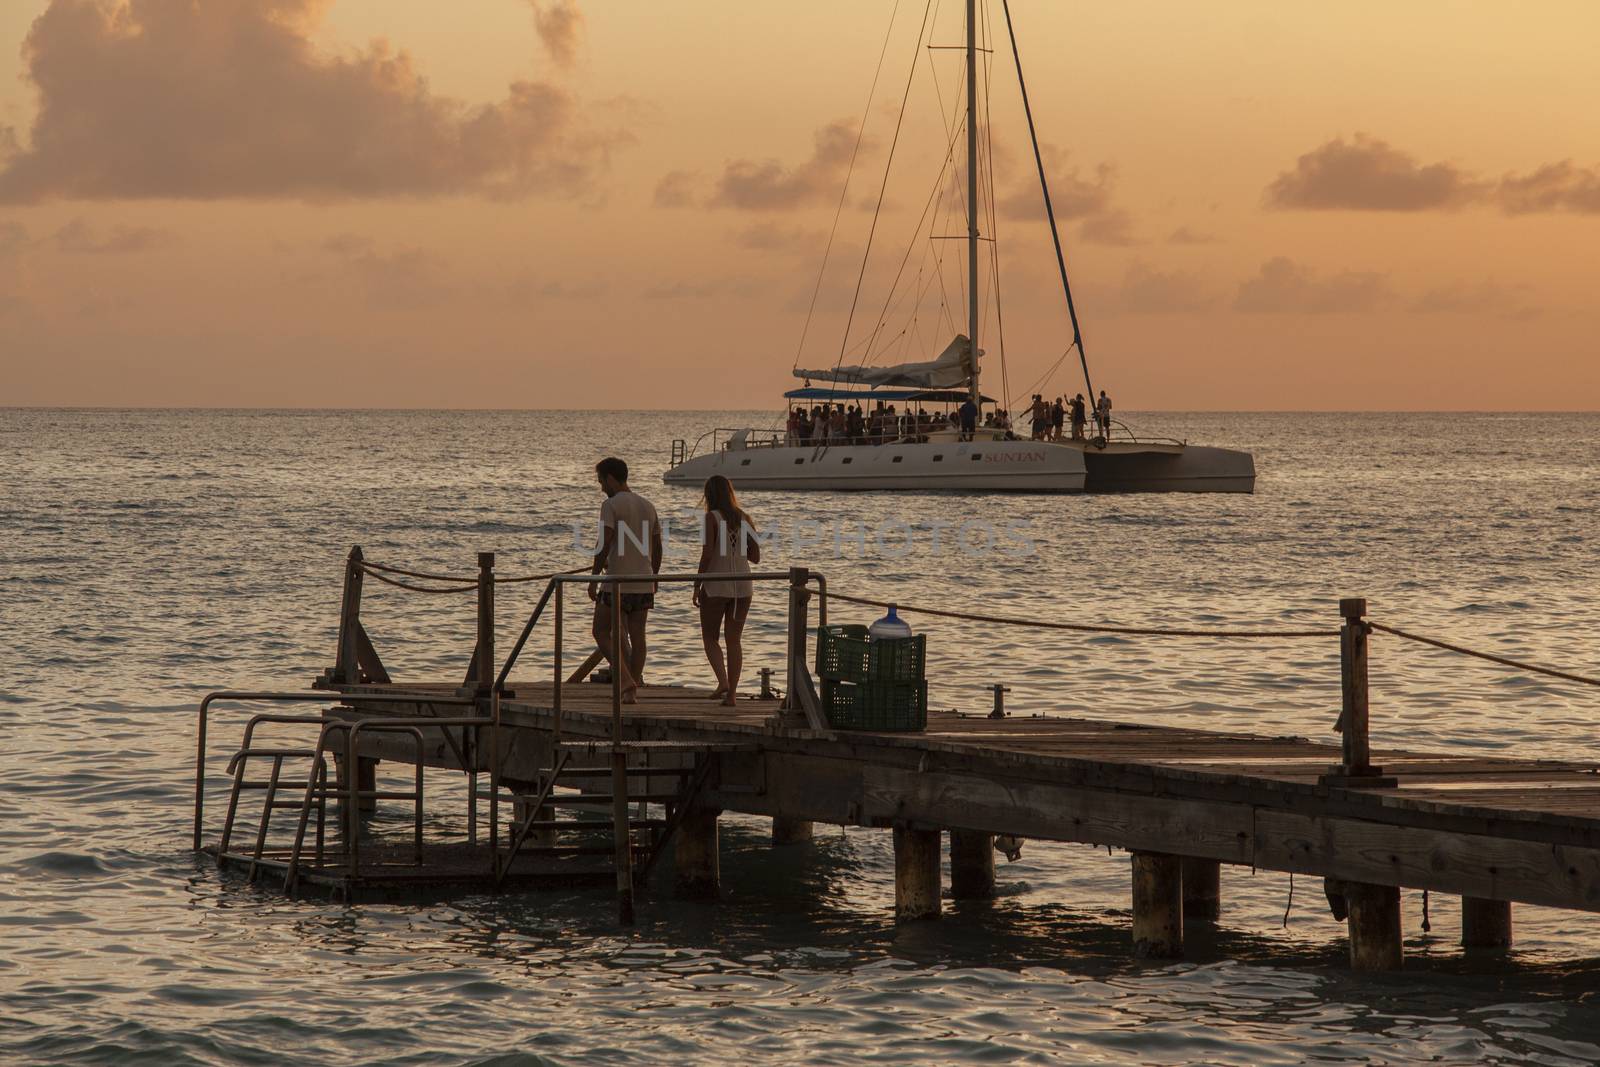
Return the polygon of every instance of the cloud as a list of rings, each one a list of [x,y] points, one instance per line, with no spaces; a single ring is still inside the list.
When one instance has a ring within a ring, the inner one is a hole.
[[[1125,210],[1113,209],[1104,213],[1089,217],[1079,226],[1078,234],[1081,239],[1090,243],[1124,247],[1142,243],[1132,234],[1132,218]]]
[[[22,224],[4,220],[0,225],[0,316],[23,309],[26,305],[22,295],[25,285],[25,263],[22,253],[29,243],[29,233]]]
[[[19,252],[28,242],[28,231],[21,223],[7,221],[0,223],[0,257],[5,257]]]
[[[1389,301],[1393,296],[1386,278],[1380,274],[1368,272],[1344,272],[1324,278],[1311,269],[1280,256],[1264,262],[1257,276],[1241,283],[1233,303],[1234,310],[1246,313],[1338,313],[1370,310]]]
[[[550,0],[546,2],[531,0],[537,33],[547,53],[560,67],[570,67],[575,61],[581,42],[584,20],[575,0]]]
[[[1567,160],[1563,161],[1542,166],[1526,175],[1505,175],[1496,188],[1495,199],[1502,210],[1509,214],[1562,211],[1585,213],[1600,213],[1600,167],[1584,169]]]
[[[652,200],[657,207],[675,208],[689,206],[695,200],[695,188],[698,182],[698,175],[689,171],[676,170],[666,174],[657,182]]]
[[[344,257],[351,257],[370,252],[374,246],[373,238],[351,233],[339,233],[326,239],[320,244],[323,250]]]
[[[1458,207],[1481,198],[1485,187],[1468,173],[1447,162],[1420,165],[1414,157],[1381,140],[1358,132],[1350,143],[1339,137],[1299,157],[1295,169],[1281,173],[1264,191],[1265,203],[1274,208],[1323,210],[1420,211]]]
[[[1069,154],[1051,145],[1042,145],[1042,152],[1049,181],[1053,209],[1058,219],[1084,219],[1111,211],[1116,173],[1114,165],[1103,162],[1095,167],[1092,178],[1085,176],[1078,166],[1068,163]],[[1030,167],[1025,178],[1019,179],[1010,192],[998,198],[995,205],[996,211],[1006,218],[1029,220],[1046,218],[1044,206],[1035,171]]]
[[[1214,234],[1193,230],[1186,226],[1180,226],[1166,237],[1166,244],[1178,246],[1194,246],[1216,244],[1221,243],[1222,239]]]
[[[77,218],[56,232],[53,239],[58,251],[71,254],[116,254],[135,253],[177,244],[177,236],[168,230],[145,227],[114,226],[108,235],[101,235],[82,218]]]
[[[329,200],[374,197],[576,195],[589,192],[625,133],[589,129],[572,97],[554,84],[516,81],[500,103],[469,104],[436,94],[409,55],[377,40],[360,51],[326,54],[314,44],[326,0],[209,0],[194,4],[161,0],[52,0],[25,40],[26,74],[40,100],[28,143],[11,151],[0,172],[0,202],[34,202],[47,199],[230,198]]]
[[[744,248],[762,251],[774,251],[795,249],[820,243],[822,235],[817,231],[801,227],[784,227],[769,221],[763,221],[736,231],[733,235],[734,242]]]
[[[1143,263],[1135,263],[1128,268],[1119,290],[1111,300],[1116,310],[1136,314],[1174,314],[1199,312],[1214,306],[1217,300],[1200,275],[1185,271],[1161,271]]]
[[[1505,286],[1490,279],[1476,284],[1456,282],[1425,291],[1408,309],[1417,314],[1486,314],[1515,319],[1527,319],[1537,317],[1541,311],[1526,302],[1527,286]]]
[[[737,160],[727,164],[708,202],[709,206],[758,211],[789,209],[838,195],[839,189],[856,148],[859,126],[852,120],[838,120],[816,131],[813,156],[795,167],[787,167],[776,159],[761,161]],[[862,142],[863,151],[870,147],[870,142]]]
[[[372,239],[354,234],[339,234],[323,242],[323,249],[346,263],[361,284],[371,305],[379,308],[407,310],[436,304],[455,291],[448,277],[448,265],[437,253],[415,246],[406,246],[390,252],[379,251]]]
[[[1265,203],[1276,208],[1328,210],[1420,211],[1453,209],[1469,205],[1495,205],[1508,215],[1561,212],[1600,214],[1600,167],[1583,168],[1569,159],[1542,165],[1524,174],[1506,174],[1497,181],[1488,181],[1447,162],[1422,165],[1413,157],[1382,140],[1358,133],[1351,143],[1337,138],[1299,157],[1295,170],[1283,172],[1264,190]]]
[[[671,301],[680,300],[700,300],[726,296],[749,297],[765,290],[766,286],[762,281],[746,277],[735,280],[706,279],[694,281],[682,280],[656,283],[644,289],[641,295],[646,299]]]

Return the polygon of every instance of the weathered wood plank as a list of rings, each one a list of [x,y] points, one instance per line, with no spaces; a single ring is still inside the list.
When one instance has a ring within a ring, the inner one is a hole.
[[[1253,862],[1260,867],[1382,885],[1429,889],[1493,900],[1506,900],[1600,912],[1600,850],[1505,839],[1485,834],[1447,833],[1364,821],[1261,810],[1256,814]]]

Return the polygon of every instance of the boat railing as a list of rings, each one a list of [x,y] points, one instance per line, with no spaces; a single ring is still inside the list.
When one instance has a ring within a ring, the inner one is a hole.
[[[686,439],[673,439],[670,466],[676,467],[699,455],[739,449],[751,449],[784,447],[787,443],[785,431],[719,427],[704,433],[690,445]]]
[[[1122,420],[1112,419],[1109,426],[1110,432],[1103,437],[1107,443],[1124,443],[1150,445],[1163,445],[1186,446],[1186,439],[1161,436],[1148,437],[1142,436]]]

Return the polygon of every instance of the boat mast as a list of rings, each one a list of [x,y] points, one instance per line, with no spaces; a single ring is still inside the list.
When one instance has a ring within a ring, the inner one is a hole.
[[[966,0],[967,114],[967,166],[969,341],[971,360],[971,400],[976,407],[981,405],[978,369],[979,299],[979,265],[978,194],[977,65],[976,29],[976,0]]]

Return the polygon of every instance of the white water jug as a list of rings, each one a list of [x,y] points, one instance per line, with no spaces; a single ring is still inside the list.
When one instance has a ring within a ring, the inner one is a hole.
[[[886,615],[872,623],[869,629],[869,640],[876,641],[886,639],[902,639],[912,637],[911,627],[903,620],[898,617],[895,604],[890,604]]]

